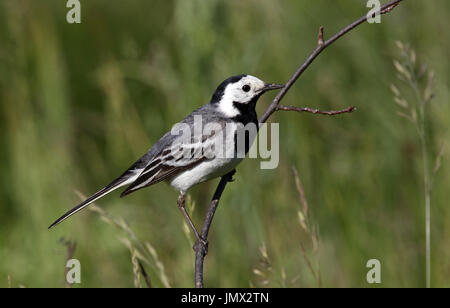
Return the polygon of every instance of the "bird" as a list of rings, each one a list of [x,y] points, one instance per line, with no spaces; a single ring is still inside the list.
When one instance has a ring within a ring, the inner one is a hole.
[[[179,191],[178,206],[192,230],[197,240],[202,241],[189,215],[185,209],[185,197],[188,190],[193,186],[212,179],[220,177],[234,170],[244,157],[237,155],[237,133],[247,125],[254,124],[258,129],[258,120],[255,108],[258,99],[267,91],[281,89],[284,85],[272,83],[267,83],[251,75],[243,74],[230,77],[223,81],[217,88],[208,103],[196,109],[160,138],[147,152],[116,179],[68,211],[49,226],[49,230],[104,196],[121,187],[129,185],[119,196],[123,197],[142,188],[164,181]],[[208,125],[214,127],[209,133],[193,135],[188,133],[197,129],[205,129]],[[255,137],[245,133],[245,152],[246,154]],[[184,128],[183,134],[178,133]]]

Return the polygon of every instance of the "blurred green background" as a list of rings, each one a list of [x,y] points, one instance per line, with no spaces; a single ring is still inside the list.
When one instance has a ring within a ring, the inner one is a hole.
[[[80,201],[75,190],[89,196],[125,170],[174,124],[195,108],[208,101],[217,85],[229,76],[246,72],[270,82],[285,82],[316,45],[318,27],[324,24],[327,37],[367,12],[364,1],[286,1],[255,0],[239,1],[143,1],[81,1],[81,24],[67,24],[65,1],[0,0],[0,287],[12,286],[39,287],[64,287],[66,248],[58,242],[62,237],[78,242],[74,257],[80,260],[82,267],[82,287],[133,287],[133,268],[129,251],[121,241],[123,233],[102,221],[96,213],[85,210],[49,232],[46,228],[51,222]],[[398,114],[389,86],[398,82],[392,61],[400,56],[394,41],[409,43],[416,51],[419,59],[435,70],[435,99],[428,110],[429,154],[434,157],[442,144],[450,139],[450,73],[448,32],[450,23],[450,1],[405,0],[396,10],[382,18],[381,24],[363,25],[324,52],[285,97],[284,104],[338,110],[354,104],[359,109],[354,113],[333,117],[278,112],[270,120],[280,123],[280,166],[273,170],[259,170],[259,160],[246,160],[239,166],[235,182],[227,186],[211,230],[209,254],[206,259],[205,284],[210,287],[287,286],[315,287],[318,283],[309,270],[301,249],[301,243],[314,266],[319,263],[323,287],[372,287],[366,281],[366,262],[375,257],[382,265],[382,287],[421,287],[425,285],[425,236],[422,158],[415,128]],[[151,243],[165,269],[170,285],[176,287],[192,287],[194,255],[183,228],[183,218],[176,206],[177,193],[164,183],[121,199],[116,191],[96,203],[114,217],[122,217],[142,240]],[[450,170],[447,153],[435,180],[432,198],[432,286],[450,287],[450,213],[449,198]],[[291,166],[297,167],[309,204],[311,222],[318,230],[318,257],[314,256],[311,240],[298,223],[297,212],[301,208]],[[193,189],[191,195],[196,204],[193,216],[195,223],[200,224],[217,183],[216,179]],[[146,266],[153,286],[163,286],[157,267]],[[259,100],[258,113],[264,112],[274,93]],[[265,243],[268,260],[262,260],[260,248]]]

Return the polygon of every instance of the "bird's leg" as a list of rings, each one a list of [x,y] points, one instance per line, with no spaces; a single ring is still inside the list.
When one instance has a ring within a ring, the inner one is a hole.
[[[178,207],[181,211],[192,230],[197,240],[197,243],[201,243],[207,253],[208,244],[207,241],[201,238],[195,226],[185,208],[185,193],[181,192],[177,201]],[[195,249],[196,244],[193,248]]]

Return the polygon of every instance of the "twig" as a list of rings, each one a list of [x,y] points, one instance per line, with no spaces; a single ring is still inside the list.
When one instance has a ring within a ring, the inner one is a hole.
[[[276,111],[290,111],[303,112],[307,112],[315,114],[330,115],[337,115],[345,113],[350,113],[357,109],[355,108],[357,107],[351,106],[346,108],[346,109],[334,111],[335,110],[329,111],[322,111],[318,109],[314,109],[307,107],[284,106],[277,106]]]
[[[260,123],[265,123],[272,114],[278,110],[284,110],[292,107],[279,106],[279,104],[291,87],[322,51],[343,36],[358,26],[367,21],[369,16],[365,15],[343,29],[327,40],[324,40],[324,29],[322,25],[319,30],[317,47],[314,50],[301,66],[297,69],[266,110],[259,120]],[[222,194],[228,182],[232,179],[233,172],[222,177],[207,211],[205,219],[203,223],[200,237],[206,242],[210,227],[216,210]],[[203,269],[204,259],[207,253],[207,246],[197,243],[194,247],[196,252],[195,271],[195,285],[198,289],[204,287],[203,278]],[[379,13],[384,14],[391,12],[402,0],[395,0],[386,4],[381,7]],[[307,108],[300,108],[294,111],[310,112],[314,110]],[[350,107],[340,113],[353,111],[354,107]],[[333,115],[333,111],[326,113],[317,111],[316,114],[328,114]]]
[[[236,171],[234,170],[227,174],[222,177],[210,204],[201,228],[200,237],[207,243],[208,234],[214,215],[219,203],[220,199],[225,188],[227,183],[233,180],[233,176]],[[197,241],[194,247],[196,252],[195,269],[195,284],[196,288],[204,288],[203,277],[203,269],[204,259],[207,253],[208,249],[207,244],[206,246],[201,242]]]
[[[323,34],[324,29],[322,25],[319,30],[319,37],[318,44],[316,48],[310,55],[306,60],[297,70],[292,76],[274,99],[260,119],[259,122],[262,123],[266,122],[269,117],[275,112],[280,102],[292,86],[303,73],[311,64],[320,53],[326,48],[343,36],[358,26],[367,21],[367,15],[365,15],[340,31],[328,40],[324,41]],[[380,8],[380,14],[385,14],[391,12],[402,0],[395,0],[386,4]]]

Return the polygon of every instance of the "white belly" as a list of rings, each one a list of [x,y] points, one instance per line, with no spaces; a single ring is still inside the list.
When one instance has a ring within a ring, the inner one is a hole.
[[[201,163],[191,169],[185,171],[169,180],[170,185],[180,191],[185,192],[191,187],[195,185],[214,178],[220,177],[235,169],[238,164],[244,159],[242,158],[237,158],[235,151],[234,137],[237,125],[229,122],[230,127],[228,127],[225,136],[224,150],[225,152],[224,158],[215,158]]]
[[[220,177],[233,170],[242,160],[242,158],[225,158],[221,159],[214,159],[209,161],[205,161],[201,163],[193,168],[185,171],[171,179],[169,183],[171,186],[180,191],[185,192],[191,187],[195,185],[206,181],[215,178]]]

